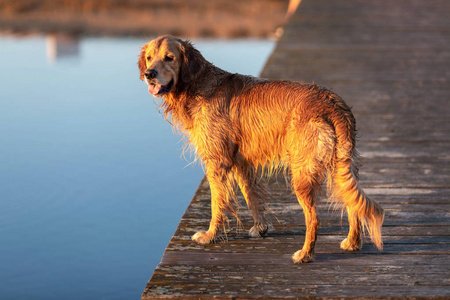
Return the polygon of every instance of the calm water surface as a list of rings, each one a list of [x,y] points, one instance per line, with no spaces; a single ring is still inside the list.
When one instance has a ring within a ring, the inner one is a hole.
[[[149,279],[203,175],[202,167],[190,164],[192,158],[181,158],[182,143],[159,113],[145,85],[138,79],[137,60],[140,47],[147,39],[103,39],[93,38],[64,42],[56,56],[52,51],[53,40],[42,36],[21,38],[0,36],[0,299],[139,299],[145,285]],[[258,75],[274,45],[273,41],[250,40],[194,40],[195,44],[208,60],[229,71],[254,75]]]

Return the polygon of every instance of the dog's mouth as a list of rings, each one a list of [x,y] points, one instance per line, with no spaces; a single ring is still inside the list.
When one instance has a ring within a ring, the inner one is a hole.
[[[174,83],[174,82],[173,78],[167,85],[163,85],[155,83],[148,83],[148,89],[149,93],[155,96],[159,97],[164,95],[170,92]]]

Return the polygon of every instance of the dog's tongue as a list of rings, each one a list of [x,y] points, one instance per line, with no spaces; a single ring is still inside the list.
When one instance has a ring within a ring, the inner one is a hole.
[[[159,84],[153,84],[149,85],[149,86],[148,90],[150,94],[155,95],[159,93],[161,89],[162,86]]]

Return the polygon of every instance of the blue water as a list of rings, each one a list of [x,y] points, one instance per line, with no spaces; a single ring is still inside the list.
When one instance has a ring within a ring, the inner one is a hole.
[[[201,166],[190,163],[193,158],[181,156],[182,143],[168,123],[164,121],[146,87],[138,78],[137,61],[139,49],[147,40],[141,39],[88,38],[77,41],[76,52],[56,58],[54,62],[47,58],[48,42],[44,36],[22,37],[0,36],[0,299],[138,299],[176,228],[203,175]],[[274,45],[273,41],[261,40],[193,40],[205,57],[220,67],[233,72],[258,75]]]

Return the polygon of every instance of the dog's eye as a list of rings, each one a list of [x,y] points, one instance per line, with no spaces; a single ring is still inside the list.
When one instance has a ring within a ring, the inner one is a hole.
[[[164,61],[169,62],[173,61],[174,59],[172,56],[166,55],[164,59]]]
[[[148,62],[149,61],[151,60],[151,56],[147,56],[146,58]]]

